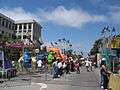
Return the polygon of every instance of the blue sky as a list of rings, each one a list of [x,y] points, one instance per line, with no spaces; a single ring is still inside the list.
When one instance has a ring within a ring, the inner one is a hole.
[[[13,18],[14,20],[33,19],[37,20],[42,26],[43,27],[42,32],[42,38],[45,43],[48,44],[51,42],[53,42],[60,38],[65,38],[73,43],[73,47],[79,50],[86,52],[88,52],[91,48],[93,44],[96,39],[100,38],[100,32],[104,27],[109,25],[111,29],[113,26],[115,27],[117,31],[117,35],[120,31],[120,0],[0,0],[0,13],[2,13],[9,17]]]

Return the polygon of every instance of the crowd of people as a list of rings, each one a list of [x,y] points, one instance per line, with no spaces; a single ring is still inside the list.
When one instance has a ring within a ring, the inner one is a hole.
[[[59,57],[54,57],[52,64],[49,65],[49,66],[51,69],[51,73],[53,76],[53,78],[58,78],[62,76],[64,74],[70,74],[70,72],[77,72],[75,73],[80,74],[81,68],[83,66],[85,66],[87,71],[88,72],[93,71],[93,66],[94,64],[92,60],[88,58],[87,58],[83,60],[84,59],[80,59],[76,58],[74,61],[72,57],[68,57],[64,60],[63,60]],[[43,61],[45,60],[40,60],[37,62],[37,66],[39,69],[40,70],[45,67],[45,63]]]
[[[72,57],[70,57],[64,61],[60,61],[62,60],[59,58],[55,58],[57,59],[53,62],[52,66],[52,70],[53,78],[57,78],[61,77],[64,73],[69,74],[71,73],[69,72],[74,72],[75,70],[77,74],[81,74],[80,73],[81,62],[79,60],[75,60],[73,61]]]
[[[77,72],[75,73],[80,74],[81,68],[83,66],[87,67],[86,68],[87,73],[88,72],[93,71],[93,66],[95,66],[94,61],[89,58],[87,58],[83,60],[76,58],[74,61],[72,57],[69,57],[64,60],[60,60],[62,59],[59,57],[55,57],[53,60],[52,64],[50,65],[51,71],[51,75],[52,73],[53,78],[59,78],[63,75],[66,74],[70,74],[72,72]],[[108,87],[109,77],[111,73],[108,69],[107,65],[106,64],[106,59],[104,58],[100,58],[102,59],[98,61],[101,61],[97,64],[99,64],[100,74],[101,75],[100,80],[101,78],[100,84],[101,88],[104,88],[102,89],[107,90]],[[45,62],[42,62],[45,60],[41,61],[43,60],[39,60],[37,63],[37,67],[40,68],[39,70],[43,68],[44,66],[45,68]]]
[[[82,65],[82,64],[81,60],[75,59],[77,60],[73,60],[73,58],[71,57],[66,58],[66,60],[63,60],[59,57],[54,57],[52,64],[49,65],[49,68],[51,68],[51,73],[54,79],[55,78],[59,78],[64,74],[70,74],[70,72],[75,72],[75,70],[77,74],[80,74],[80,68]],[[44,68],[45,67],[45,63],[44,60],[38,60],[37,63],[37,68],[40,70]]]

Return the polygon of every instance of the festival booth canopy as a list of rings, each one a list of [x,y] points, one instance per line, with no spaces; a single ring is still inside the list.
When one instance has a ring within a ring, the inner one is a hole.
[[[35,46],[31,44],[30,45],[26,45],[22,43],[9,43],[11,44],[6,44],[6,47],[9,48],[17,48],[21,49],[26,48],[33,48]]]

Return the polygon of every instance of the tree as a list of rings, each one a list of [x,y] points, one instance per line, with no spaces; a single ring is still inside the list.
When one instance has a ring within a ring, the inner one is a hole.
[[[111,44],[111,48],[120,48],[120,33],[119,35],[112,37]]]
[[[98,39],[98,41],[97,39],[93,45],[92,49],[90,50],[90,54],[93,55],[97,53],[99,53],[100,46],[101,48],[103,45],[102,40],[104,39]]]
[[[12,48],[7,48],[6,45],[6,43],[9,43],[14,42],[14,38],[15,40],[14,36],[10,37],[7,33],[0,33],[0,43],[2,46],[2,50],[4,51],[5,55],[6,58],[10,60],[14,60],[14,61],[19,59],[20,55],[19,49],[15,48],[13,49],[14,48],[10,49]]]
[[[92,49],[90,50],[90,54],[93,55],[100,52],[99,51],[99,50],[102,46],[103,48],[103,39],[98,39],[98,41],[97,39],[93,45]],[[120,48],[120,33],[119,35],[113,36],[110,42],[111,42],[111,43],[110,47],[113,48]],[[106,40],[110,39],[109,38],[109,37],[105,39]],[[108,41],[105,42],[108,43]],[[105,43],[104,42],[104,44],[105,44]]]
[[[0,41],[3,42],[10,42],[11,40],[10,36],[9,35],[5,33],[1,33],[0,36]]]

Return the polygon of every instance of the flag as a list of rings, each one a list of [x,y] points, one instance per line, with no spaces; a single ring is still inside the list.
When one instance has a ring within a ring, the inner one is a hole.
[[[105,32],[105,28],[106,30],[105,26],[101,32],[101,34],[102,36]]]
[[[108,25],[106,28],[106,29],[109,33],[110,32],[109,27]]]
[[[54,47],[53,43],[51,41],[51,45]]]
[[[112,32],[115,32],[116,31],[114,27],[113,26]]]

